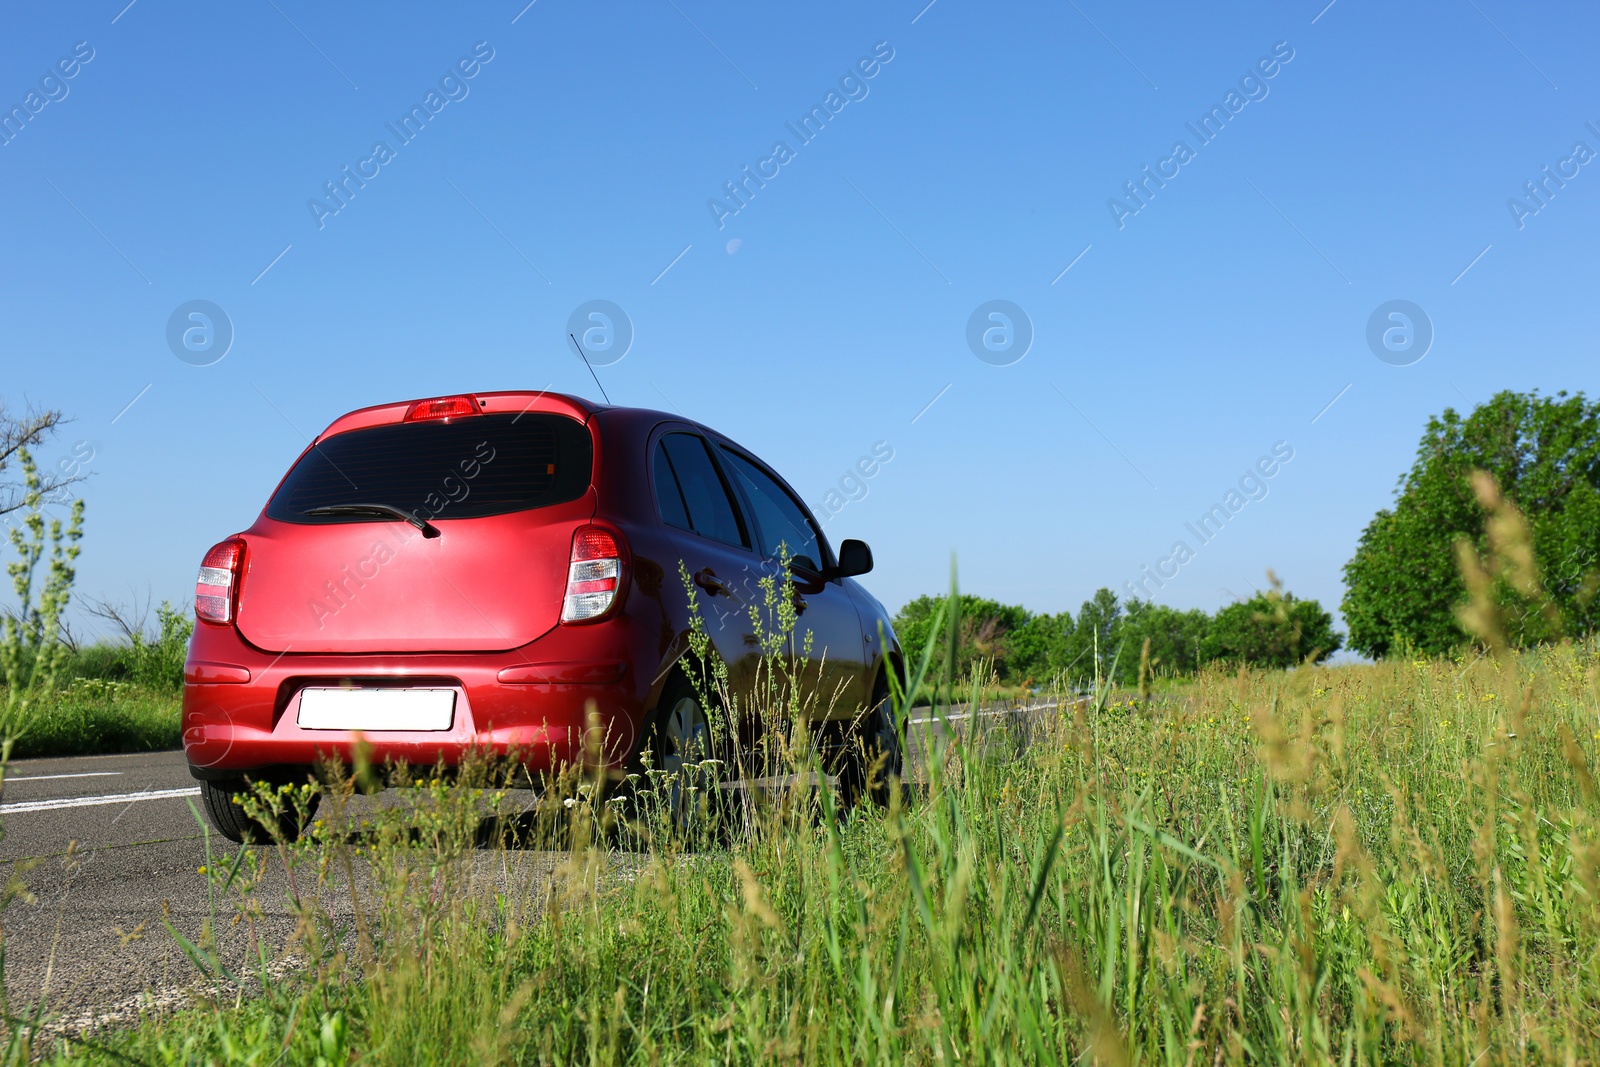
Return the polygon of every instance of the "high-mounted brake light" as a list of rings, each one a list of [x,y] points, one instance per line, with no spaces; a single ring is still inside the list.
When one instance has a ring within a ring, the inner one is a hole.
[[[472,395],[459,395],[419,401],[411,405],[406,414],[404,421],[408,422],[434,420],[447,420],[452,418],[477,415],[481,413],[479,401]]]
[[[619,537],[608,530],[597,526],[583,526],[574,533],[561,619],[562,623],[575,623],[596,620],[606,615],[618,601],[624,576],[624,552]]]
[[[199,570],[195,592],[195,609],[198,619],[225,624],[233,621],[233,610],[245,544],[241,538],[231,538],[212,547],[204,557]]]

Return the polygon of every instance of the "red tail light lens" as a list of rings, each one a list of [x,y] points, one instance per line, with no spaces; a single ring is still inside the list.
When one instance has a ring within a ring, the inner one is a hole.
[[[233,621],[233,609],[245,544],[241,538],[231,538],[212,547],[202,560],[195,589],[195,611],[199,619],[224,625]]]
[[[406,422],[448,419],[481,414],[480,405],[473,395],[460,395],[419,401],[411,405],[405,417]]]
[[[561,620],[564,624],[596,620],[606,615],[618,602],[624,575],[625,552],[619,536],[608,530],[597,526],[583,526],[574,533]]]

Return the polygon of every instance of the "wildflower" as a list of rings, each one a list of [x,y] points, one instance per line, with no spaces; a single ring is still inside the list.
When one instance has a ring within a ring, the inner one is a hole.
[[[1496,699],[1496,695],[1493,693],[1486,693],[1482,699],[1486,702]]]
[[[203,865],[197,868],[197,873],[201,875],[206,875],[208,872],[208,867]]]

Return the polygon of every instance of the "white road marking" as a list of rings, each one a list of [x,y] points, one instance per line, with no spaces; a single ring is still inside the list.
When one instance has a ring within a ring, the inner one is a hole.
[[[12,782],[50,780],[105,776],[120,776],[125,772],[79,772],[75,773],[18,777],[7,776],[6,781]]]
[[[199,787],[158,790],[134,793],[68,798],[61,798],[32,802],[0,804],[0,815],[46,810],[129,803],[146,800],[196,796],[200,794]]]
[[[1007,714],[1009,712],[997,711],[995,712],[965,713],[944,716],[942,721],[959,721],[975,717],[989,717]],[[911,724],[920,725],[937,723],[942,720],[938,717],[928,717],[909,720]]]
[[[1055,705],[1044,703],[1021,708],[1007,709],[972,713],[970,712],[943,716],[945,721],[959,721],[972,718],[990,717],[1023,714],[1040,711],[1054,709]],[[938,716],[923,718],[911,719],[909,723],[918,725],[936,723],[941,720]]]

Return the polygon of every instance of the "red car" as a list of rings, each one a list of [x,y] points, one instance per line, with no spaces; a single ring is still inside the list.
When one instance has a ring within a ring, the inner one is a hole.
[[[763,653],[749,609],[787,553],[798,624],[786,651],[811,689],[820,735],[832,735],[846,794],[883,798],[901,767],[901,738],[887,705],[889,672],[902,670],[901,652],[883,606],[852,579],[873,566],[867,545],[846,539],[835,553],[798,495],[754,455],[713,431],[677,416],[540,392],[493,392],[388,404],[355,411],[335,421],[297,459],[252,527],[215,545],[202,560],[195,595],[197,621],[185,668],[182,740],[212,823],[231,840],[261,839],[262,831],[233,800],[249,781],[302,780],[324,758],[350,763],[359,737],[377,764],[454,765],[470,750],[513,753],[536,777],[574,766],[626,773],[644,762],[669,770],[711,753],[708,719],[687,661],[692,614],[683,575],[690,576],[711,647],[727,669],[731,691],[750,691]]]

